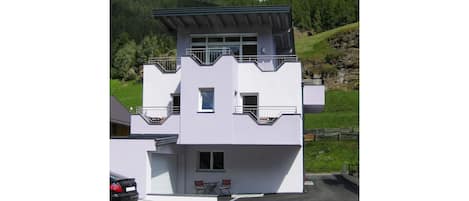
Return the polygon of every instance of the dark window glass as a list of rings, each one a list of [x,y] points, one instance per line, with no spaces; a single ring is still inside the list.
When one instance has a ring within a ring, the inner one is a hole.
[[[240,55],[240,46],[238,45],[234,46],[230,46],[227,48],[230,48],[231,54],[236,55]]]
[[[257,45],[243,45],[243,55],[257,55]]]
[[[257,37],[253,36],[255,37],[243,37],[243,41],[257,41]]]
[[[240,42],[240,37],[226,37],[225,40],[225,42]]]
[[[199,152],[199,169],[210,169],[210,152]]]
[[[208,38],[208,42],[223,42],[223,38],[219,37],[220,38]]]
[[[205,37],[199,38],[201,37],[197,38],[192,38],[192,42],[194,43],[197,42],[205,42]]]
[[[213,152],[213,169],[224,169],[224,153],[222,152]]]
[[[213,105],[214,99],[214,93],[213,89],[202,89],[200,93],[201,93],[202,99],[202,109],[214,109]]]
[[[180,112],[180,96],[178,95],[174,95],[173,98],[173,112],[178,113]]]

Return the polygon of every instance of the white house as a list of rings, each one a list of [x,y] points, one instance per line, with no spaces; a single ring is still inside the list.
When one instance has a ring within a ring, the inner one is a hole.
[[[269,7],[232,7],[186,8],[154,10],[152,15],[165,25],[167,29],[177,35],[177,57],[151,58],[144,67],[143,92],[143,104],[131,118],[131,133],[128,138],[110,139],[110,165],[111,171],[136,179],[140,197],[165,194],[179,195],[196,193],[194,182],[200,180],[210,183],[217,182],[220,186],[222,179],[231,179],[231,193],[303,193],[303,113],[308,112],[320,112],[324,106],[324,85],[309,85],[302,83],[302,69],[295,53],[291,14],[291,8],[283,6]]]

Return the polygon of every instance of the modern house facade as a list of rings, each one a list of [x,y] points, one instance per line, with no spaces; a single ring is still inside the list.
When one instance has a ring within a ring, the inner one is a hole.
[[[189,8],[154,10],[152,15],[165,25],[169,31],[177,35],[177,53],[176,57],[151,58],[144,67],[142,106],[131,117],[130,137],[123,139],[111,139],[110,150],[110,166],[112,171],[136,179],[140,196],[166,194],[197,194],[194,181],[201,181],[218,184],[224,179],[231,180],[230,192],[234,194],[245,193],[303,193],[303,115],[307,112],[320,112],[324,106],[324,85],[310,85],[302,83],[302,71],[301,64],[295,53],[291,11],[290,7],[276,6],[274,7],[235,7]]]

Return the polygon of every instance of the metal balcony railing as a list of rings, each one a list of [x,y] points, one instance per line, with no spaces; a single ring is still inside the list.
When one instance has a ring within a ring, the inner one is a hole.
[[[157,125],[163,124],[163,122],[167,119],[173,114],[179,114],[180,112],[180,106],[159,106],[161,107],[155,106],[157,107],[137,107],[135,113],[141,116],[148,124]]]
[[[225,47],[220,47],[222,48],[187,48],[186,51],[186,56],[190,56],[196,60],[199,63],[203,65],[211,65],[220,57],[224,55],[231,55],[231,51],[230,49]]]
[[[281,116],[281,115],[286,114],[297,114],[297,110],[296,106],[261,106],[249,105],[246,105],[242,106],[235,106],[234,109],[234,113],[237,114],[245,114],[251,116],[257,123],[262,124],[271,124]]]
[[[242,63],[245,62],[252,62],[256,63],[257,66],[261,66],[259,64],[271,63],[275,69],[272,70],[276,70],[285,63],[288,62],[298,62],[298,59],[296,55],[237,55],[234,57],[238,60],[237,61]]]
[[[162,69],[164,71],[162,72],[173,73],[180,69],[179,68],[178,63],[180,63],[180,58],[174,57],[150,57],[147,63],[150,64],[156,65]]]

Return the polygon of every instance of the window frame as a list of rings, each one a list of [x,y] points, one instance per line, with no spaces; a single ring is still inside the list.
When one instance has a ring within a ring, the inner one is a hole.
[[[198,101],[198,112],[201,113],[214,113],[215,111],[215,90],[214,88],[206,87],[204,88],[199,88]],[[202,94],[203,91],[211,91],[213,93],[212,98],[212,109],[204,109],[203,106],[203,99],[204,101]]]
[[[202,150],[197,152],[197,166],[196,171],[201,172],[225,172],[226,168],[225,167],[225,152],[223,151],[208,151]],[[200,166],[200,153],[203,153],[201,152],[206,152],[210,153],[210,160],[209,169],[201,169]],[[214,164],[214,153],[218,153],[222,153],[223,158],[222,162],[223,166],[223,169],[215,169],[213,168]]]
[[[226,46],[224,47],[233,46],[239,46],[239,56],[241,59],[245,55],[243,51],[243,46],[246,45],[255,45],[256,47],[256,55],[258,55],[260,50],[259,51],[259,46],[258,44],[259,38],[257,33],[224,33],[220,34],[190,34],[191,43],[190,47],[193,48],[194,46],[203,47],[207,52],[209,48],[219,46]],[[226,39],[228,37],[239,37],[240,39],[239,41],[233,42],[227,42]],[[221,38],[224,39],[220,42],[209,42],[208,40],[209,38],[213,38],[215,37]],[[246,37],[256,37],[256,41],[244,41],[243,38]],[[193,42],[192,39],[195,38],[205,38],[205,42]]]

